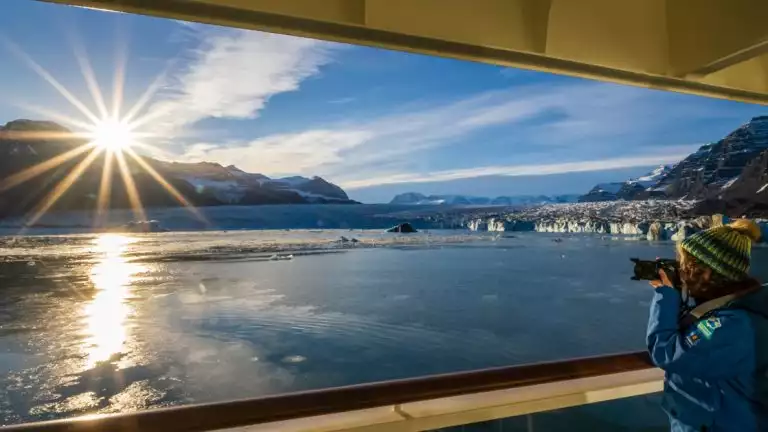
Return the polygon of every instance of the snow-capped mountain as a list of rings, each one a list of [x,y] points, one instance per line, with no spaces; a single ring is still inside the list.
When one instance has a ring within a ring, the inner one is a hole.
[[[501,196],[494,198],[459,195],[431,195],[427,196],[423,194],[415,192],[410,192],[396,195],[390,202],[390,204],[410,205],[440,205],[463,206],[501,206],[524,205],[533,205],[553,203],[560,203],[575,202],[578,197],[577,195],[537,196]]]
[[[660,179],[664,177],[673,167],[664,165],[661,165],[649,173],[636,179],[631,179],[623,182],[607,183],[598,184],[585,195],[579,197],[579,202],[589,202],[610,201],[620,199],[624,199],[629,200],[638,198],[638,195],[643,194],[647,189],[656,185]]]
[[[746,166],[768,148],[768,116],[760,116],[754,118],[731,133],[723,139],[717,142],[703,146],[696,152],[687,157],[661,178],[654,188],[662,191],[670,198],[702,198],[723,188],[726,184],[740,175]]]
[[[642,186],[649,187],[655,184],[670,171],[673,167],[669,165],[661,165],[644,176],[631,180],[626,183],[631,184],[638,184]]]
[[[411,205],[422,204],[426,204],[429,198],[421,193],[411,192],[396,195],[390,202],[390,204],[404,204]]]
[[[590,202],[609,201],[616,200],[618,192],[621,190],[625,183],[626,182],[616,182],[614,183],[602,183],[598,184],[585,195],[579,197],[579,202]]]
[[[162,162],[157,161],[156,165],[160,166],[162,171],[169,173],[190,183],[200,194],[208,194],[225,203],[234,204],[239,204],[257,191],[270,191],[274,193],[288,193],[296,195],[307,202],[320,203],[348,202],[349,198],[341,188],[318,177],[309,178],[298,176],[272,179],[262,174],[254,173],[248,173],[232,165],[225,167],[217,163],[205,162],[196,163]]]
[[[284,179],[272,179],[261,174],[248,173],[233,166],[226,167],[212,162],[188,163],[166,162],[144,157],[145,161],[188,201],[197,206],[326,203],[353,203],[341,188],[319,177],[292,177]],[[22,182],[2,182],[27,169],[68,152],[84,143],[78,139],[52,139],[52,135],[68,133],[67,129],[54,123],[28,120],[17,120],[0,127],[0,216],[23,214],[36,207],[75,166],[86,158],[88,152],[76,153],[36,176],[29,176]],[[105,156],[98,156],[80,174],[64,195],[59,198],[51,210],[95,209],[105,166]],[[126,157],[125,161],[144,207],[171,207],[180,205],[177,199],[167,192],[149,173],[130,157]],[[109,208],[131,207],[131,199],[118,169],[112,169]]]
[[[697,210],[700,213],[718,212],[734,216],[748,215],[765,217],[768,212],[768,149],[748,164],[739,176],[730,180],[717,190],[713,191],[707,198],[699,203]]]
[[[390,202],[390,204],[421,205],[489,205],[492,199],[485,197],[479,197],[460,195],[431,195],[427,196],[420,193],[412,192],[396,195]]]
[[[672,167],[661,167],[646,176],[625,182],[598,185],[585,195],[579,201],[607,201],[619,199],[627,200],[656,198],[669,199],[708,200],[710,205],[717,200],[741,199],[753,202],[754,196],[747,198],[744,194],[753,194],[757,191],[743,192],[750,189],[753,181],[759,182],[751,171],[760,169],[748,167],[759,166],[762,155],[768,150],[768,116],[758,116],[736,129],[720,141],[705,145]],[[614,191],[620,185],[618,190]]]

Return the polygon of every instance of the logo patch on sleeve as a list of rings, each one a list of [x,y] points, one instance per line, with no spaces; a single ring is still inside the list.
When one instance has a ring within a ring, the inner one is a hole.
[[[686,344],[690,347],[694,346],[702,339],[709,340],[715,331],[722,326],[722,325],[718,317],[711,317],[697,323],[693,330],[688,333],[685,338]]]
[[[697,330],[693,330],[695,331],[690,332],[686,338],[685,339],[686,344],[690,347],[694,346],[700,339],[699,335]]]
[[[699,331],[706,339],[710,339],[714,331],[722,326],[719,318],[715,317],[711,317],[699,322],[696,327]]]

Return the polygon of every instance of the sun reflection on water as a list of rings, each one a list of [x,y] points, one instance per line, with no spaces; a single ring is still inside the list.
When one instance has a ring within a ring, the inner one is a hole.
[[[126,321],[131,311],[127,301],[135,275],[144,271],[144,267],[128,261],[124,255],[127,247],[136,240],[123,235],[105,234],[95,239],[94,248],[98,261],[91,270],[90,277],[97,294],[85,307],[85,321],[88,337],[85,342],[85,349],[88,358],[86,367],[91,368],[121,352],[127,338]]]

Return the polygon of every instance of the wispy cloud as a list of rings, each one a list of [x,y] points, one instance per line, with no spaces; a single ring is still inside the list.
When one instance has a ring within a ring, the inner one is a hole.
[[[328,101],[330,104],[341,105],[350,103],[356,101],[357,99],[353,97],[345,97],[343,98],[336,99]]]
[[[678,99],[676,108],[657,116],[658,107],[670,96],[649,90],[570,79],[554,83],[517,85],[446,101],[445,95],[394,107],[387,113],[371,117],[363,110],[357,110],[343,121],[304,129],[299,125],[291,132],[246,139],[216,141],[201,139],[196,143],[171,150],[165,157],[190,161],[209,160],[269,175],[318,174],[351,189],[379,184],[441,181],[488,175],[539,175],[632,167],[673,162],[686,155],[681,149],[654,150],[652,154],[627,151],[640,140],[660,136],[683,120],[701,116],[694,99]],[[200,34],[201,45],[193,51],[185,66],[175,74],[170,86],[150,109],[164,121],[161,125],[171,131],[181,130],[207,118],[256,119],[273,95],[298,90],[303,81],[319,74],[321,66],[330,62],[335,45],[307,39],[243,31],[195,28]],[[487,143],[478,140],[483,133],[494,129],[498,146],[480,169],[477,162],[469,163],[461,155],[486,151]],[[452,161],[434,165],[431,160],[446,148],[453,152]],[[671,143],[645,141],[641,146],[659,148]],[[355,100],[351,97],[328,101],[332,104],[346,104]],[[541,163],[555,155],[565,162]]]
[[[311,130],[305,132],[282,135],[273,135],[245,143],[231,143],[220,145],[201,143],[190,146],[180,159],[190,161],[206,160],[219,162],[226,165],[232,164],[251,172],[265,172],[271,175],[305,174],[325,165],[335,165],[343,163],[340,153],[347,149],[356,147],[372,138],[369,132],[362,130]]]
[[[677,162],[694,150],[696,146],[685,146],[686,152],[664,155],[642,156],[547,164],[535,164],[500,166],[491,166],[463,169],[439,171],[423,174],[395,174],[388,176],[374,177],[346,182],[342,182],[343,186],[349,189],[357,189],[377,185],[405,183],[416,183],[439,182],[487,176],[528,176],[611,170],[616,169],[649,166],[663,164],[669,164]]]
[[[456,102],[443,107],[402,112],[353,124],[337,124],[325,129],[315,129],[288,134],[274,135],[247,142],[230,142],[217,144],[203,143],[191,146],[181,158],[188,160],[212,160],[227,164],[232,163],[248,171],[279,175],[306,173],[306,170],[335,177],[348,167],[363,176],[363,171],[379,164],[383,160],[396,161],[404,155],[449,144],[452,140],[494,123],[508,121],[532,114],[530,110],[510,111],[492,120],[461,123],[461,119],[472,113],[481,116],[484,106],[493,95],[489,93]]]
[[[323,129],[269,136],[248,142],[197,145],[187,152],[185,159],[203,159],[235,164],[248,171],[272,174],[312,173],[326,176],[347,187],[397,182],[434,181],[494,174],[508,175],[541,174],[650,165],[674,161],[685,154],[682,150],[669,157],[670,148],[646,157],[625,157],[627,149],[615,146],[615,140],[630,135],[647,135],[664,124],[676,121],[677,116],[648,117],[647,113],[652,93],[645,90],[577,81],[567,85],[547,86],[532,85],[485,92],[447,103],[420,104],[378,118],[333,125]],[[512,154],[523,152],[549,153],[556,146],[570,146],[584,151],[583,162],[541,165],[504,165],[469,169],[460,156],[456,158],[456,169],[433,172],[425,163],[415,169],[414,160],[439,152],[440,148],[459,144],[468,152],[483,152],[483,147],[472,140],[473,134],[498,126],[512,128],[507,153]],[[607,152],[602,159],[596,157],[602,148]]]
[[[176,72],[158,99],[149,109],[149,117],[154,119],[153,126],[171,134],[206,118],[252,119],[257,117],[273,95],[297,90],[302,81],[318,74],[322,66],[331,60],[330,52],[336,45],[315,40],[250,31],[194,27],[200,45],[190,53],[184,67]]]

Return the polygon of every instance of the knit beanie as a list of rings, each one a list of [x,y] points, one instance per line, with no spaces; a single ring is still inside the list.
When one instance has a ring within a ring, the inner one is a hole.
[[[680,247],[705,265],[709,266],[712,270],[730,280],[737,281],[745,279],[748,275],[750,265],[751,249],[752,242],[758,241],[761,236],[760,227],[750,220],[744,219],[739,219],[727,225],[712,228],[697,233],[683,240]]]

